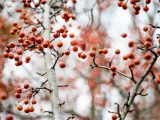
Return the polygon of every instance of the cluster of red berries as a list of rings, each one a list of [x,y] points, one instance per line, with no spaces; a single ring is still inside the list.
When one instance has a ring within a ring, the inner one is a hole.
[[[139,14],[141,8],[140,5],[142,1],[143,0],[130,0],[130,2],[130,3],[133,7],[134,11],[134,14],[137,15]],[[128,8],[127,3],[128,2],[129,2],[129,1],[126,2],[123,0],[119,0],[119,2],[117,3],[119,7],[121,7],[125,10]],[[143,7],[143,9],[146,13],[149,9],[149,7],[147,5],[151,3],[151,0],[144,0],[146,5]]]
[[[113,77],[116,76],[116,72],[117,68],[115,65],[111,65],[110,68],[111,73]]]
[[[26,7],[31,7],[32,0],[22,0],[23,6]],[[34,2],[34,7],[36,8],[40,6],[42,3],[42,5],[46,4],[46,0],[39,0],[39,2]]]
[[[34,108],[33,105],[37,103],[35,99],[32,99],[31,101],[32,95],[32,89],[30,89],[30,87],[29,83],[25,83],[23,87],[24,88],[17,88],[15,95],[15,97],[20,101],[18,102],[23,102],[22,105],[17,105],[17,110],[22,111],[23,109],[25,113],[34,112]],[[23,108],[23,105],[29,105],[25,108]],[[22,96],[23,94],[23,98]]]
[[[14,22],[12,25],[12,29],[10,30],[10,34],[12,35],[16,35],[15,34],[20,32],[21,31],[21,27],[17,24],[19,23]]]
[[[22,59],[22,55],[25,49],[23,48],[18,48],[18,47],[15,43],[11,43],[9,44],[8,44],[7,48],[4,54],[5,59],[6,58],[13,59],[15,60],[15,65],[18,66],[22,65],[23,63]],[[29,63],[31,59],[30,56],[26,56],[25,61],[27,63]],[[16,52],[14,55],[14,50]]]
[[[70,13],[66,11],[62,14],[62,19],[66,20],[64,21],[67,22],[71,19],[75,20],[76,19],[76,15],[72,13]]]
[[[64,26],[56,30],[54,34],[53,35],[54,38],[59,38],[61,35],[63,39],[64,38],[65,38],[69,35],[70,38],[74,38],[75,37],[74,33],[72,33],[68,34],[68,28],[67,30],[66,26]]]
[[[148,37],[147,37],[143,40],[141,40],[141,46],[140,47],[142,48],[149,49],[153,47],[153,42],[152,38]],[[151,53],[148,52],[144,54],[144,58],[147,60],[150,60],[151,56]],[[135,42],[132,40],[131,39],[128,43],[128,46],[131,48],[135,46]],[[126,55],[123,57],[125,61],[126,60],[131,57],[128,57],[131,55]],[[148,32],[148,27],[144,26],[146,27],[143,27],[143,31],[146,32]],[[123,38],[127,38],[127,34],[125,33],[121,35]],[[160,55],[160,48],[157,48],[157,54]],[[160,44],[160,41],[158,41],[159,42]]]

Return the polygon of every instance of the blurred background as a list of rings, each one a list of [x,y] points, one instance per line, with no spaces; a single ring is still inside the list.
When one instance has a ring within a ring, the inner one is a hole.
[[[141,65],[134,68],[135,77],[138,78],[145,70],[148,64],[145,60],[142,59],[142,53],[135,48],[128,48],[128,43],[131,39],[136,42],[147,38],[151,38],[153,43],[157,45],[158,41],[157,34],[159,33],[159,29],[153,29],[149,24],[158,26],[159,24],[160,17],[158,12],[160,4],[158,0],[154,0],[148,5],[149,9],[147,13],[143,10],[144,4],[143,0],[140,2],[141,9],[139,15],[135,15],[132,6],[128,2],[128,9],[124,10],[117,5],[118,0],[77,0],[75,5],[72,0],[68,0],[65,6],[76,14],[76,20],[71,20],[66,23],[61,17],[61,13],[57,16],[57,20],[52,26],[54,30],[55,30],[64,25],[68,27],[69,33],[74,33],[76,38],[79,42],[81,49],[87,53],[90,49],[90,46],[101,48],[107,48],[108,52],[106,55],[99,55],[96,59],[97,63],[104,65],[111,61],[117,66],[119,70],[126,74],[131,74],[127,66],[134,60],[123,60],[123,57],[127,54],[134,53],[141,63]],[[107,111],[116,111],[115,103],[124,104],[129,91],[132,91],[134,84],[129,80],[119,75],[117,75],[113,78],[109,71],[97,68],[92,69],[90,65],[92,63],[92,59],[87,55],[87,59],[79,59],[77,53],[73,52],[68,56],[62,57],[59,62],[66,62],[66,67],[62,70],[57,64],[56,69],[56,77],[59,85],[69,85],[66,87],[60,87],[59,90],[60,102],[64,103],[61,108],[68,114],[76,114],[75,120],[111,120],[112,114]],[[22,86],[26,81],[30,83],[32,87],[38,87],[46,80],[46,76],[41,76],[36,73],[45,73],[45,67],[43,57],[42,55],[32,52],[26,51],[23,56],[31,55],[31,61],[29,64],[25,63],[22,66],[16,67],[14,60],[5,59],[3,56],[5,50],[8,43],[12,42],[16,42],[18,38],[17,35],[10,35],[10,31],[13,22],[17,22],[21,26],[25,26],[23,22],[18,18],[21,16],[14,11],[24,9],[21,0],[1,0],[0,3],[0,99],[0,119],[5,120],[8,113],[13,114],[15,120],[50,120],[51,118],[49,113],[44,111],[50,111],[51,109],[49,93],[44,90],[40,91],[35,97],[38,104],[34,105],[35,111],[32,113],[19,112],[15,107],[20,103],[15,98],[16,90],[18,86]],[[147,77],[145,81],[143,82],[142,87],[148,95],[144,97],[138,96],[133,104],[134,108],[134,112],[129,113],[126,120],[160,120],[160,94],[159,87],[151,77]],[[61,48],[57,48],[58,51],[63,51],[70,46],[70,42],[72,38],[67,37],[67,39],[62,37],[55,41],[56,44],[60,40],[66,44]],[[153,71],[157,72],[160,70],[158,61]],[[32,19],[34,12],[29,11],[25,13]],[[33,16],[38,18],[37,19],[42,20],[43,16],[37,14]],[[29,31],[30,27],[26,27],[21,30],[25,32]],[[121,35],[127,32],[127,38],[124,39]],[[148,27],[148,32],[143,31],[143,27]],[[118,49],[121,54],[114,54]]]

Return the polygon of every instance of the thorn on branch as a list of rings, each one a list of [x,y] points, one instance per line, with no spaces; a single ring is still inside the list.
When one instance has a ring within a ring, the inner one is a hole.
[[[68,87],[70,85],[58,85],[58,87]]]
[[[39,90],[42,89],[49,91],[51,94],[53,90],[50,89],[46,87],[40,87],[35,89]]]
[[[122,116],[120,112],[120,105],[117,103],[114,104],[117,105],[117,114],[119,118],[119,120],[122,120]]]
[[[130,113],[136,110],[130,110],[127,112],[131,112]]]
[[[65,102],[61,103],[59,103],[59,105],[61,108],[63,104],[64,106]]]
[[[41,75],[39,76],[43,76],[48,73],[46,72],[41,74],[41,73],[36,72],[36,74]]]
[[[42,113],[46,113],[53,114],[53,112],[49,111],[45,111]]]
[[[131,74],[131,79],[136,85],[136,80],[135,80],[132,68],[129,66],[129,67]]]
[[[148,95],[148,93],[144,94],[143,91],[145,90],[143,89],[138,93],[135,95],[146,96]]]
[[[160,29],[160,26],[157,26],[150,24],[149,25],[154,28]]]
[[[67,118],[67,120],[74,119],[75,118],[75,114],[72,114],[72,116]]]
[[[44,86],[47,81],[48,83],[48,78],[46,81],[42,82],[41,87],[43,87]]]
[[[128,105],[130,98],[130,93],[129,91],[127,98],[127,100],[124,104],[123,109],[124,107],[128,108],[129,107],[129,103]]]

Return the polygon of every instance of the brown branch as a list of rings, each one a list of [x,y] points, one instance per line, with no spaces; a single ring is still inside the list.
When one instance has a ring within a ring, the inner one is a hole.
[[[95,55],[93,58],[93,64],[90,66],[93,68],[98,67],[96,68],[101,68],[106,70],[110,70],[110,67],[98,65],[95,61],[96,57]],[[124,77],[128,78],[129,79],[133,82],[136,83],[136,81],[131,78],[133,77],[130,77],[123,73],[117,70],[115,72],[123,76]]]
[[[137,95],[139,89],[142,83],[150,72],[151,72],[154,65],[157,60],[158,57],[156,55],[152,60],[150,65],[149,65],[147,69],[143,74],[140,80],[139,79],[135,86],[133,91],[128,102],[128,107],[127,105],[123,114],[122,120],[126,120],[125,119],[127,115],[130,110],[130,108],[132,104],[133,103],[135,98]]]

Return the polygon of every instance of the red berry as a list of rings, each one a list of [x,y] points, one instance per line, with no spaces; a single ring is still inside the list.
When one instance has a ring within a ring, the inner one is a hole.
[[[36,104],[37,103],[36,100],[32,100],[32,104]]]
[[[14,56],[11,52],[8,57],[11,59],[15,58],[14,57]]]
[[[17,88],[17,93],[22,93],[22,88]]]
[[[19,49],[15,52],[19,55],[22,55],[23,51],[22,53],[22,49]]]
[[[116,55],[120,54],[120,50],[118,48],[116,51],[115,49],[115,54],[118,54]]]
[[[78,50],[78,47],[77,46],[73,46],[72,50],[75,52],[79,51]]]
[[[9,56],[9,54],[7,53],[2,54],[4,55],[4,58],[8,58]]]
[[[30,112],[34,112],[34,107],[32,106],[30,107],[29,108]]]
[[[63,53],[68,56],[70,53],[70,52],[71,51],[67,50]]]
[[[30,111],[29,107],[25,108],[24,111],[25,113],[29,113]]]
[[[94,57],[95,56],[95,52],[92,51],[89,53],[90,57]]]
[[[29,63],[31,59],[30,56],[26,56],[25,61],[27,63]]]
[[[151,1],[152,0],[145,0],[146,4],[149,4]]]
[[[25,99],[24,102],[25,105],[29,103],[29,100],[27,99]]]
[[[36,27],[32,27],[32,32],[36,32],[37,30],[37,28]]]
[[[111,71],[114,72],[115,72],[117,68],[115,67],[117,66],[112,65],[110,68]]]
[[[58,47],[62,47],[63,46],[63,42],[59,41],[57,44]]]
[[[57,38],[61,35],[60,34],[56,32],[56,33],[53,34],[54,39],[55,38]]]
[[[49,49],[53,49],[54,47],[54,45],[53,44],[49,44]]]
[[[8,97],[6,92],[1,92],[0,95],[0,99],[2,100],[6,100],[7,98]]]
[[[60,64],[60,68],[65,68],[65,66],[66,66],[64,62],[61,62]]]
[[[25,35],[25,33],[21,32],[19,34],[20,39],[21,37],[22,39]]]
[[[14,118],[12,114],[8,114],[6,117],[6,120],[13,120]]]
[[[42,4],[46,4],[46,0],[41,0],[41,2]]]
[[[112,116],[112,120],[117,120],[117,118],[118,118],[116,114],[113,114]]]
[[[86,54],[85,53],[81,53],[80,57],[83,59],[87,58],[86,57]]]
[[[21,97],[20,93],[16,93],[15,96],[16,98],[20,98]]]
[[[74,36],[74,33],[71,33],[69,34],[70,38],[74,38],[75,34]]]
[[[124,39],[125,38],[127,37],[127,34],[125,33],[121,35]]]
[[[73,40],[70,42],[71,46],[77,45],[78,44],[77,40]]]
[[[24,85],[24,88],[27,89],[28,89],[30,85],[29,84],[27,81]]]
[[[148,52],[144,54],[144,59],[146,60],[150,60],[152,57],[151,53]]]
[[[116,4],[120,7],[121,7],[123,3],[123,1],[120,1]]]
[[[133,47],[134,45],[134,41],[130,40],[132,41],[129,41],[128,45],[129,47]]]
[[[150,8],[146,5],[143,9],[146,13],[149,9]]]
[[[143,31],[147,32],[148,31],[148,27],[143,27]]]
[[[108,50],[104,48],[102,51],[103,54],[107,54],[108,52]]]

